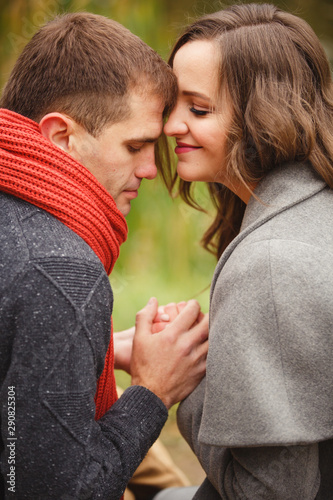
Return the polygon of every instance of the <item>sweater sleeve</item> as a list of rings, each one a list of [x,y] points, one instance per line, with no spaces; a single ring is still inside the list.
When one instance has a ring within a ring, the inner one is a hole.
[[[6,377],[2,384],[2,400],[6,402],[10,389],[15,392],[15,435],[14,448],[15,496],[9,489],[9,483],[4,486],[8,498],[41,500],[102,499],[116,500],[120,498],[130,478],[158,435],[167,418],[167,411],[160,399],[143,387],[130,387],[100,421],[94,421],[95,409],[94,399],[97,378],[101,373],[110,336],[110,319],[112,307],[112,292],[106,275],[100,266],[74,259],[49,258],[31,263],[10,286],[2,308],[1,329],[6,339],[1,353],[7,366]],[[8,421],[7,404],[2,405],[2,443],[8,443]],[[4,446],[1,459],[3,477],[8,478],[10,448]]]

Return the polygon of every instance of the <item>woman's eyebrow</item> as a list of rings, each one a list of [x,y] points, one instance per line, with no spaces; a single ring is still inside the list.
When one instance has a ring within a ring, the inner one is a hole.
[[[194,91],[188,91],[184,90],[183,92],[182,90],[182,94],[186,96],[191,96],[198,97],[207,101],[210,101],[210,98],[204,94]]]

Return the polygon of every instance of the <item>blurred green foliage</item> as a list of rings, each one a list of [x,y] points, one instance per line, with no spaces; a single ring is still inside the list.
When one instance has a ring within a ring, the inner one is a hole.
[[[206,288],[198,297],[204,310],[208,311],[209,287],[215,263],[215,259],[200,247],[199,242],[204,230],[209,225],[209,216],[195,211],[177,199],[172,200],[159,180],[143,182],[138,199],[132,202],[132,210],[128,217],[129,237],[121,250],[121,255],[110,279],[115,293],[114,325],[116,329],[126,328],[134,324],[135,314],[148,300],[152,294],[162,303],[190,299]],[[108,16],[123,24],[166,58],[177,35],[186,24],[199,15],[217,10],[234,2],[228,1],[223,2],[203,0],[52,0],[0,0],[0,86],[4,85],[13,64],[24,46],[39,26],[57,14],[65,12],[88,11]],[[333,9],[332,0],[287,0],[271,2],[304,18],[310,23],[321,39],[331,60],[333,59]],[[198,186],[199,201],[209,207],[208,197],[204,186]]]

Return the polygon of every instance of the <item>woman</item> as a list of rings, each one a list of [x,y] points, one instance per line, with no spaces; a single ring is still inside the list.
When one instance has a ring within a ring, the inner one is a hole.
[[[165,134],[176,139],[181,194],[188,203],[194,203],[191,193],[191,182],[207,181],[217,210],[216,218],[202,239],[206,248],[215,252],[219,260],[212,282],[210,316],[210,342],[206,379],[180,406],[178,418],[181,431],[201,462],[207,477],[195,495],[195,499],[304,500],[333,498],[333,366],[331,359],[333,344],[333,91],[329,65],[323,49],[311,28],[302,20],[271,5],[248,4],[234,6],[200,19],[187,28],[174,47],[170,60],[178,79],[179,89],[178,100],[165,127]]]

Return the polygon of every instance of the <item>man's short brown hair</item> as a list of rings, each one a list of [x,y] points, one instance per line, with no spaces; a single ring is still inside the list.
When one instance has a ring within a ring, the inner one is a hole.
[[[143,94],[146,90],[162,97],[167,109],[172,106],[177,93],[175,77],[169,67],[156,52],[122,25],[105,17],[88,13],[74,13],[59,16],[42,27],[27,44],[17,61],[2,95],[0,106],[9,109],[38,122],[47,113],[55,111],[66,113],[85,128],[90,134],[97,135],[106,124],[116,122],[126,118],[129,112],[127,97],[128,92],[136,86]]]

